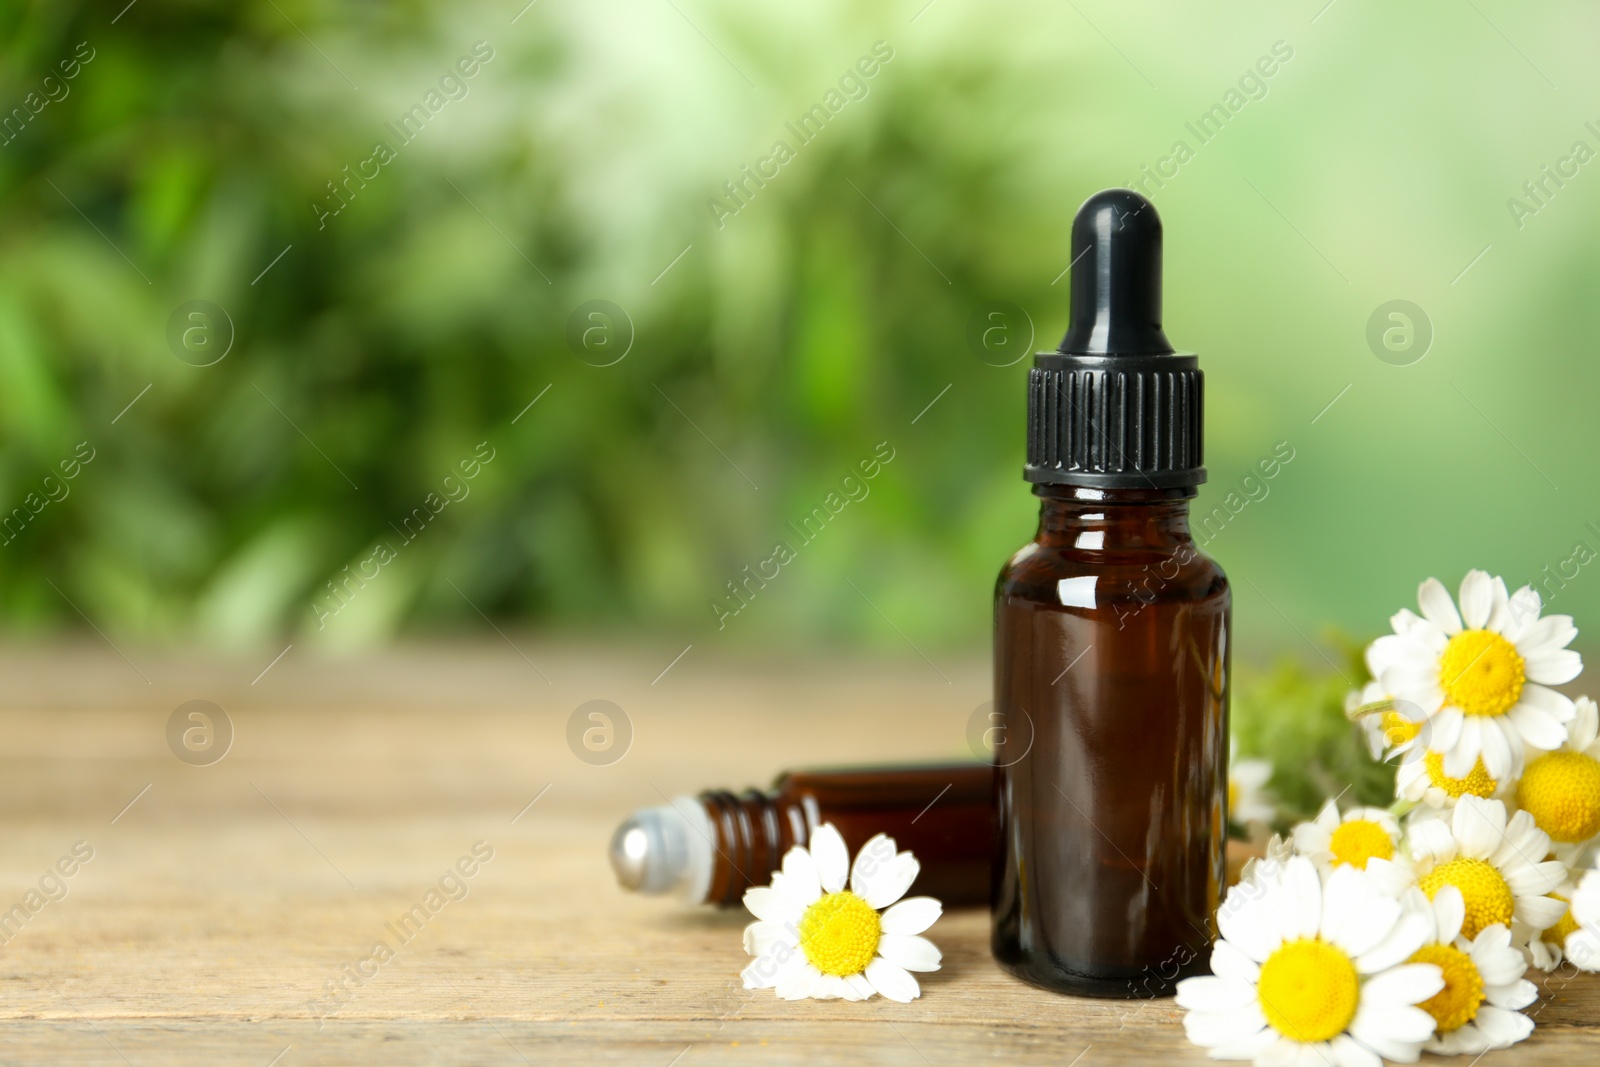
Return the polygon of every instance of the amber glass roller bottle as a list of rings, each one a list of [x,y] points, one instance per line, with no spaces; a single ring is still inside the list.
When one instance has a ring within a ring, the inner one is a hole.
[[[1042,503],[1037,536],[1006,563],[997,582],[995,650],[997,737],[994,778],[997,825],[994,862],[992,950],[1000,965],[1028,982],[1061,992],[1112,997],[1149,996],[1206,967],[1214,915],[1224,877],[1230,591],[1222,569],[1198,550],[1188,528],[1189,502],[1206,476],[1202,464],[1202,378],[1195,355],[1176,354],[1161,328],[1161,224],[1153,205],[1131,190],[1109,190],[1087,200],[1073,223],[1070,326],[1058,352],[1038,354],[1028,384],[1027,478]]]
[[[814,828],[831,821],[841,833],[852,855],[880,831],[894,837],[899,848],[912,850],[922,865],[913,892],[938,898],[948,907],[988,904],[993,834],[992,773],[989,763],[964,763],[796,770],[781,775],[770,790],[710,791],[635,812],[613,835],[610,857],[616,877],[624,889],[649,894],[675,894],[690,902],[730,906],[740,904],[745,888],[767,884],[789,847],[808,844]]]

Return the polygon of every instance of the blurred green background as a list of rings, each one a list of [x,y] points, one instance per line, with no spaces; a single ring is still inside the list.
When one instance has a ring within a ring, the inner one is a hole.
[[[1453,587],[1469,566],[1543,584],[1554,610],[1593,618],[1600,584],[1574,550],[1600,551],[1600,472],[1592,461],[1600,164],[1575,158],[1575,142],[1600,152],[1593,4],[1307,2],[1184,4],[667,0],[411,3],[110,1],[7,4],[0,78],[0,496],[0,622],[14,636],[87,626],[148,641],[248,645],[288,635],[337,647],[505,623],[561,633],[639,632],[737,644],[803,642],[982,649],[997,568],[1031,533],[1037,506],[1022,479],[1025,358],[1065,330],[1068,223],[1086,195],[1165,170],[1146,186],[1167,224],[1166,331],[1207,370],[1209,478],[1196,512],[1236,503],[1206,546],[1233,574],[1242,651],[1307,650],[1326,624],[1369,635],[1433,573]],[[1375,355],[1368,319],[1394,299],[1412,301],[1431,323],[1431,346]],[[894,458],[805,546],[790,531],[884,443]],[[735,617],[725,586],[782,542],[796,555]],[[1246,482],[1257,462],[1286,446],[1294,457],[1271,482]],[[788,127],[816,104],[828,121],[806,144]],[[973,322],[1007,327],[975,345]]]

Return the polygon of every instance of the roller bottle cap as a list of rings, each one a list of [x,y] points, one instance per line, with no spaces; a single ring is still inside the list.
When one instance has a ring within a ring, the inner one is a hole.
[[[702,903],[710,889],[713,861],[711,839],[713,828],[704,807],[695,797],[677,797],[671,804],[640,809],[618,827],[612,838],[608,857],[619,885],[629,891],[649,895],[677,895],[692,903]]]
[[[1203,377],[1196,355],[1175,353],[1161,324],[1162,224],[1153,204],[1132,190],[1114,189],[1095,194],[1080,208],[1073,223],[1071,241],[1071,301],[1069,327],[1058,351],[1037,354],[1029,376],[1027,481],[1101,489],[1193,487],[1203,482]]]

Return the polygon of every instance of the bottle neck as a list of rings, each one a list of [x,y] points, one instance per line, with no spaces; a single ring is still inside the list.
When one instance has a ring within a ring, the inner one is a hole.
[[[795,844],[805,845],[809,839],[808,828],[798,808],[781,803],[775,795],[765,791],[751,789],[740,793],[724,790],[706,790],[697,797],[709,816],[712,829],[713,865],[705,902],[729,908],[739,903],[746,888],[765,884],[770,873],[779,869],[785,852]]]
[[[1041,502],[1039,540],[1059,541],[1069,537],[1075,547],[1093,549],[1156,547],[1169,548],[1193,542],[1189,526],[1189,502],[1197,491],[1190,487],[1163,489],[1093,489],[1071,486],[1043,484],[1033,487]]]

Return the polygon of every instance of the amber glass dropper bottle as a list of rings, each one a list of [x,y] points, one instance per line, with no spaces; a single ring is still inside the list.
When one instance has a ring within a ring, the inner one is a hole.
[[[1194,354],[1175,354],[1161,326],[1161,224],[1153,205],[1131,190],[1107,190],[1087,200],[1072,225],[1071,323],[1058,352],[1039,353],[1029,377],[1026,478],[1042,502],[1038,535],[1003,567],[996,590],[996,837],[992,950],[999,964],[1026,981],[1060,992],[1113,997],[1149,996],[1206,967],[1216,907],[1224,876],[1230,590],[1221,568],[1198,550],[1188,528],[1189,502],[1206,476],[1202,463],[1202,377]]]
[[[899,848],[912,850],[922,865],[914,891],[939,898],[947,907],[988,904],[993,833],[992,774],[989,763],[965,763],[797,770],[782,774],[770,790],[710,791],[636,812],[618,828],[611,842],[610,860],[621,887],[645,894],[675,894],[689,902],[734,906],[751,885],[767,885],[789,847],[808,844],[812,830],[829,821],[837,827],[852,855],[880,831],[894,837]]]

